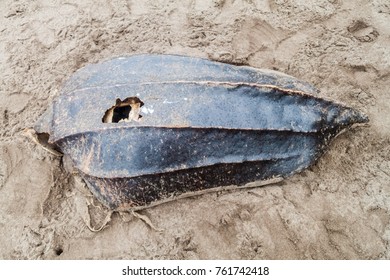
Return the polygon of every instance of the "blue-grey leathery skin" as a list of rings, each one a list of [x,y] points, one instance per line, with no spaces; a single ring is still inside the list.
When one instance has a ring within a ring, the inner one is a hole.
[[[229,65],[198,58],[168,55],[138,55],[123,57],[88,66],[76,72],[65,85],[61,94],[53,103],[52,109],[36,127],[36,131],[49,133],[51,142],[57,145],[62,152],[69,155],[95,195],[111,209],[122,209],[154,205],[160,201],[180,196],[184,194],[230,185],[244,185],[250,182],[278,177],[287,177],[312,165],[325,150],[330,140],[342,130],[356,123],[364,123],[369,120],[365,115],[349,107],[315,96],[316,90],[310,85],[285,74],[274,71]],[[114,105],[117,98],[123,100],[129,97],[138,97],[143,103],[140,112],[142,118],[138,121],[103,123],[102,118],[105,112]]]
[[[310,85],[286,74],[271,70],[265,69],[260,69],[244,66],[236,66],[228,64],[220,63],[201,58],[173,55],[145,54],[147,55],[134,55],[130,57],[119,57],[96,64],[90,64],[78,70],[65,84],[61,94],[71,93],[78,90],[82,90],[90,88],[113,87],[124,85],[138,85],[148,83],[165,83],[183,81],[205,82],[209,81],[233,83],[250,83],[267,84],[287,89],[292,89],[314,94],[317,90]]]

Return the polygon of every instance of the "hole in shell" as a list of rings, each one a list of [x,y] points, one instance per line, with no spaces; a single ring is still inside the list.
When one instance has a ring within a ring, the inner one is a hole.
[[[102,123],[114,123],[135,121],[139,121],[143,117],[139,113],[141,107],[145,104],[137,97],[128,97],[123,100],[117,98],[114,106],[113,106],[106,111],[102,119]]]

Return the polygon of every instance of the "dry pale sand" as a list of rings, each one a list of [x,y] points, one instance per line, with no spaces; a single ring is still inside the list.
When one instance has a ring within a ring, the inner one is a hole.
[[[388,0],[219,0],[209,1],[53,0],[21,1],[1,0],[0,5],[0,227],[0,259],[300,259],[390,259],[390,4]],[[142,211],[163,232],[154,231],[142,221],[130,215],[115,213],[104,229],[95,233],[88,228],[99,228],[109,213],[95,201],[79,177],[64,171],[62,160],[48,153],[24,136],[23,129],[31,127],[59,91],[65,79],[82,66],[115,56],[136,53],[167,53],[191,55],[262,68],[276,69],[312,83],[321,90],[321,96],[350,105],[366,113],[370,118],[370,126],[353,129],[337,138],[328,151],[314,167],[276,185],[259,188],[215,193],[169,203]]]

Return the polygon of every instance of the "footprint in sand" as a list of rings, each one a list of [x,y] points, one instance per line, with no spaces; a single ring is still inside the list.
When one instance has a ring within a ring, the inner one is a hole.
[[[379,35],[378,31],[376,29],[365,22],[361,20],[356,20],[358,21],[354,21],[348,28],[348,31],[357,39],[361,42],[373,42]]]

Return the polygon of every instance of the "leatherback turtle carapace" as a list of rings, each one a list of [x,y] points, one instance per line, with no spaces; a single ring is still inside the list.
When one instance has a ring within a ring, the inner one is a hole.
[[[356,123],[364,123],[369,120],[365,115],[351,108],[316,96],[316,91],[311,85],[279,72],[225,64],[205,59],[173,55],[152,55],[148,54],[117,58],[82,68],[69,79],[56,99],[34,128],[38,134],[45,133],[50,135],[49,142],[63,153],[69,156],[93,193],[106,205],[112,209],[124,209],[151,206],[161,202],[223,186],[244,186],[250,182],[287,177],[306,168],[315,162],[325,150],[330,140],[342,130]]]

